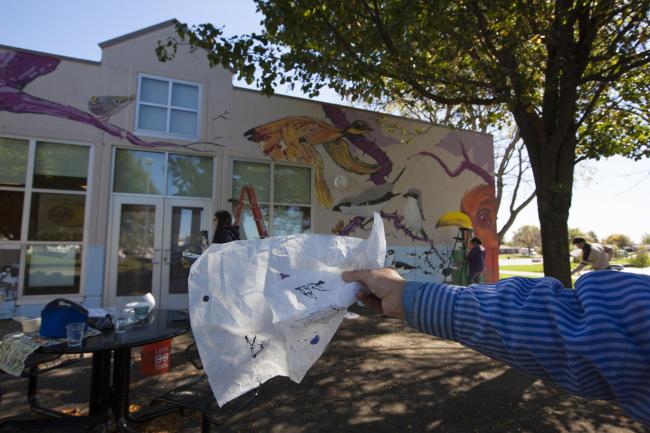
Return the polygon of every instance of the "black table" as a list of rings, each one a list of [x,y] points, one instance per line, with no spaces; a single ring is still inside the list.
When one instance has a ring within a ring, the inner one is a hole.
[[[156,309],[150,314],[146,320],[129,326],[124,333],[107,332],[100,335],[84,339],[82,346],[78,348],[68,348],[67,343],[42,347],[37,350],[43,353],[69,354],[80,353],[92,353],[92,366],[89,411],[89,415],[104,414],[112,411],[116,421],[118,430],[125,432],[137,431],[131,426],[132,422],[145,421],[169,411],[152,413],[141,417],[132,417],[129,413],[129,395],[131,352],[132,348],[162,341],[182,334],[190,330],[189,316],[186,312],[175,310]],[[111,355],[113,355],[112,383],[111,382]]]

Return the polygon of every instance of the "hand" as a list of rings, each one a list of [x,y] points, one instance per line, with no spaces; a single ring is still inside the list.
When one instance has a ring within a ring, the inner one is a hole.
[[[392,268],[385,268],[374,270],[360,270],[343,272],[342,277],[345,282],[361,282],[364,288],[357,294],[357,298],[368,307],[375,311],[397,319],[404,320],[405,316],[403,306],[402,296],[404,288],[406,284],[406,280],[402,277]]]

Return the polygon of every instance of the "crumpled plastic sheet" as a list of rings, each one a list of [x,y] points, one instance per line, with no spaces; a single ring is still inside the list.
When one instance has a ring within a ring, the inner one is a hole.
[[[323,352],[346,314],[346,309],[355,302],[359,284],[343,282],[341,272],[348,270],[381,268],[384,263],[386,247],[382,218],[375,213],[372,232],[367,240],[350,237],[306,234],[212,245],[191,267],[189,282],[189,302],[192,329],[204,368],[217,401],[220,406],[278,375],[287,376],[298,384]]]

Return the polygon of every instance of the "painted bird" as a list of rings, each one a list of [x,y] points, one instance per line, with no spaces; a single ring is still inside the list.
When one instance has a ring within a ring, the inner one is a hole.
[[[393,188],[404,172],[406,168],[405,166],[393,181],[380,185],[371,187],[354,196],[348,197],[341,200],[342,201],[332,208],[333,211],[339,211],[347,215],[361,216],[372,219],[374,212],[380,212],[388,203],[392,198],[400,194],[392,192]]]
[[[123,109],[135,99],[134,95],[129,96],[90,96],[88,103],[88,110],[102,120],[107,121],[110,117]]]
[[[486,249],[486,262],[485,281],[496,281],[498,278],[498,243],[496,231],[496,216],[497,208],[494,187],[490,185],[482,184],[471,189],[465,192],[461,200],[460,207],[460,211],[449,212],[443,215],[437,222],[436,227],[454,225],[468,229],[473,229],[474,235],[479,238]]]
[[[344,128],[338,128],[324,121],[305,116],[290,116],[252,128],[244,132],[244,136],[249,140],[260,144],[260,149],[274,160],[280,160],[306,163],[315,168],[316,195],[320,203],[326,208],[330,208],[332,204],[332,198],[331,193],[325,181],[322,156],[316,151],[315,146],[322,146],[336,164],[347,171],[361,175],[370,175],[382,168],[377,165],[364,162],[352,156],[346,137],[357,135],[365,135],[373,130],[366,121],[356,121]]]
[[[403,211],[405,225],[411,232],[417,236],[421,236],[428,238],[423,226],[425,218],[424,218],[421,195],[422,196],[420,189],[411,188],[406,193],[402,195],[406,200]]]

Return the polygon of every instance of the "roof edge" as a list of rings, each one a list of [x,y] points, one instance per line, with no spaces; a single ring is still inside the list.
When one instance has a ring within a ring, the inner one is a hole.
[[[33,54],[46,56],[58,58],[64,60],[82,63],[94,65],[100,65],[101,61],[92,60],[73,57],[46,52],[17,47],[1,44],[0,45],[0,49],[4,49],[8,50],[19,51]]]
[[[122,42],[142,35],[148,33],[179,23],[179,21],[175,18],[173,18],[154,25],[137,30],[114,38],[98,43],[99,47],[103,49]]]

